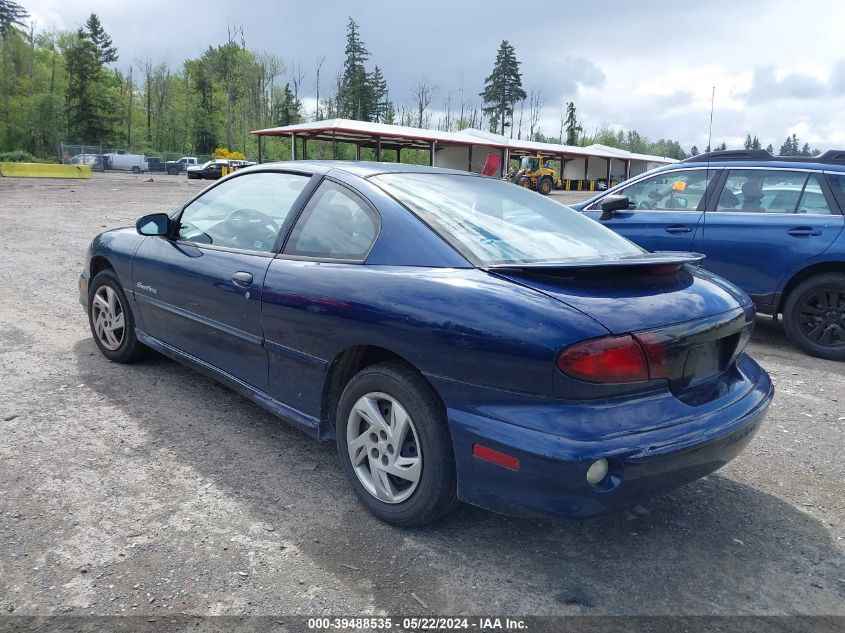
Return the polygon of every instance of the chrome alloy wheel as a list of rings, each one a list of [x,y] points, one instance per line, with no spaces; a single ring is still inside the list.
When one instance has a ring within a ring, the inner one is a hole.
[[[118,349],[123,342],[125,330],[124,310],[117,293],[108,285],[104,284],[97,289],[92,299],[92,321],[95,334],[100,342],[107,350],[114,351]]]
[[[370,494],[383,502],[393,504],[401,503],[410,497],[417,488],[422,472],[422,456],[420,442],[412,419],[401,405],[388,394],[371,392],[360,397],[352,408],[347,425],[347,447],[352,466],[359,481]]]

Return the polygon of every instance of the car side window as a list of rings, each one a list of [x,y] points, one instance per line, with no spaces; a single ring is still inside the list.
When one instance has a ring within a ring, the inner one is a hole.
[[[784,170],[730,170],[715,211],[763,212],[780,213],[794,213],[796,209],[807,178],[807,173]]]
[[[828,203],[821,186],[820,176],[813,174],[808,179],[805,185],[796,212],[804,214],[831,215],[833,212]]]
[[[189,204],[182,212],[178,232],[179,239],[193,242],[261,252],[272,252],[277,237],[297,198],[309,181],[309,176],[304,175],[269,172],[258,172],[234,177],[219,184]]]
[[[665,172],[646,178],[614,192],[629,197],[629,209],[653,210],[696,211],[701,203],[707,188],[716,170],[703,170],[681,170]]]
[[[827,173],[827,179],[828,183],[833,192],[834,197],[838,203],[840,208],[845,212],[845,174],[837,174]]]
[[[353,260],[363,260],[375,240],[378,230],[376,216],[362,199],[347,188],[326,180],[314,194],[296,224],[285,248],[285,254],[319,258]]]

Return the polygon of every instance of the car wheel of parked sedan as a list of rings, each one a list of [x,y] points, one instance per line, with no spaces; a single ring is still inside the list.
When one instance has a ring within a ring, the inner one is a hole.
[[[785,331],[794,344],[811,355],[832,360],[845,360],[845,275],[838,273],[829,273],[815,276],[800,283],[788,296],[783,311]]]
[[[401,527],[412,527],[432,522],[450,511],[456,503],[456,478],[453,451],[443,408],[429,386],[419,374],[397,363],[381,363],[364,369],[353,377],[344,390],[339,402],[336,426],[337,447],[344,470],[350,479],[361,502],[378,518]]]
[[[128,363],[140,358],[147,349],[136,339],[134,318],[116,274],[111,270],[103,270],[95,276],[89,286],[88,305],[89,323],[95,342],[103,355],[113,362]]]

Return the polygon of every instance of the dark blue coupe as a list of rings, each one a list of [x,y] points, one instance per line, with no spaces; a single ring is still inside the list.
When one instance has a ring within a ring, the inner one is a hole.
[[[258,165],[222,179],[172,213],[145,215],[134,228],[108,231],[93,239],[79,285],[97,347],[110,360],[129,363],[151,348],[210,375],[321,440],[336,439],[341,464],[362,503],[380,519],[402,526],[420,525],[442,516],[460,500],[507,514],[587,516],[616,511],[716,470],[737,455],[755,434],[774,393],[769,377],[744,351],[752,329],[754,310],[746,294],[698,266],[702,256],[686,253],[649,253],[598,223],[543,196],[505,182],[456,171],[392,164],[295,162]]]

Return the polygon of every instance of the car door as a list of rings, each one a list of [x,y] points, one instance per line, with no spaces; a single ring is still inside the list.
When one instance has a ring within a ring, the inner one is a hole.
[[[254,172],[236,176],[208,189],[184,207],[172,235],[168,237],[148,237],[141,244],[134,258],[132,278],[145,332],[165,343],[197,358],[259,389],[265,388],[267,381],[267,359],[263,344],[261,301],[265,274],[292,219],[292,213],[311,178],[306,173]]]
[[[610,218],[602,219],[601,198],[585,210],[585,214],[591,217],[650,251],[691,251],[696,229],[701,219],[706,190],[713,180],[715,169],[700,168],[671,170],[645,177],[612,193],[629,197],[629,210],[613,212]]]
[[[332,357],[341,322],[348,331],[357,321],[367,325],[375,316],[367,312],[366,297],[372,290],[364,262],[379,233],[379,217],[373,206],[356,191],[338,182],[326,178],[311,197],[294,226],[281,254],[272,261],[265,280],[263,318],[270,365],[269,395],[308,415],[318,415],[326,361]],[[354,288],[361,300],[353,302],[339,300],[337,295],[348,287]]]
[[[712,197],[712,208],[706,211],[692,248],[708,256],[703,266],[735,283],[761,304],[770,304],[787,276],[826,250],[843,229],[843,220],[822,173],[807,170],[738,168],[727,171],[718,195]]]

